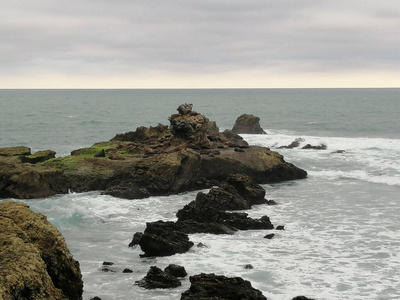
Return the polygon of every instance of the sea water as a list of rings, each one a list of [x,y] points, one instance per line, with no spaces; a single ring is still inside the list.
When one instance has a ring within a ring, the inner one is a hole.
[[[33,151],[49,149],[56,150],[58,156],[68,155],[72,150],[110,139],[116,134],[133,130],[139,126],[154,126],[159,123],[168,124],[167,117],[175,112],[180,103],[193,103],[195,110],[216,121],[221,130],[231,128],[239,114],[247,113],[257,115],[267,135],[242,135],[250,144],[268,147],[284,155],[285,159],[306,170],[309,175],[307,179],[264,185],[268,198],[277,201],[277,206],[257,205],[247,212],[252,217],[269,216],[274,225],[285,225],[285,231],[250,230],[237,232],[233,235],[194,234],[189,236],[195,245],[189,252],[166,257],[140,258],[141,248],[127,248],[133,234],[144,230],[147,222],[162,220],[176,220],[175,212],[195,198],[198,190],[178,195],[137,200],[128,200],[102,195],[97,191],[86,193],[74,193],[33,200],[23,200],[35,211],[43,213],[62,232],[73,255],[80,262],[84,283],[84,300],[97,296],[103,299],[180,299],[180,294],[190,286],[188,278],[182,280],[182,287],[175,289],[144,290],[135,285],[153,265],[163,268],[171,263],[183,265],[189,274],[214,273],[229,276],[239,276],[249,281],[270,300],[288,300],[297,295],[303,295],[317,299],[400,299],[400,130],[400,89],[332,89],[302,90],[278,89],[271,90],[0,90],[0,147],[23,145],[31,147]],[[301,147],[293,149],[278,149],[301,137]],[[327,146],[327,150],[304,150],[300,148],[306,144]],[[102,261],[113,261],[112,272],[102,272]],[[263,237],[272,231],[276,236],[270,240]],[[134,273],[121,273],[124,268],[130,268]],[[251,264],[254,269],[245,269],[246,264]],[[205,247],[196,247],[201,242]]]

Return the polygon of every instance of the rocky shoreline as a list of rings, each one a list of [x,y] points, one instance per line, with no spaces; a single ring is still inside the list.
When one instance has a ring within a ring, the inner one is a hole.
[[[265,190],[258,184],[306,178],[307,172],[285,161],[282,155],[264,147],[251,146],[233,131],[227,130],[221,133],[215,123],[204,116],[192,110],[192,105],[185,104],[178,107],[178,113],[169,118],[170,126],[140,127],[135,131],[117,135],[108,142],[97,143],[91,147],[72,151],[71,156],[56,158],[52,150],[33,153],[26,147],[0,148],[0,198],[34,199],[72,191],[81,192],[95,190],[120,198],[135,199],[159,195],[168,195],[198,189],[211,188],[207,194],[199,192],[194,200],[178,211],[176,223],[160,221],[147,223],[144,233],[136,233],[129,247],[139,246],[146,257],[165,256],[187,252],[194,244],[190,241],[189,233],[233,234],[238,230],[282,230],[283,226],[274,227],[267,215],[257,219],[249,218],[246,213],[231,211],[250,209],[252,205],[274,205],[275,201],[265,199]],[[0,216],[2,251],[0,274],[0,295],[8,299],[82,299],[83,286],[78,262],[74,261],[61,235],[42,215],[33,213],[23,203],[1,202]],[[191,287],[183,293],[181,299],[266,299],[261,292],[253,288],[249,282],[238,277],[230,278],[213,274],[197,274],[190,277]],[[153,265],[146,276],[135,284],[145,288],[172,288],[181,285],[177,278],[186,276],[181,266],[168,266],[164,271]],[[12,279],[25,264],[34,274],[27,273],[20,281]],[[255,124],[260,120],[253,116],[249,116],[251,129],[263,134]],[[107,262],[103,268],[104,272],[112,270],[108,266],[113,263]],[[272,233],[265,235],[268,240],[274,237]],[[240,133],[244,131],[242,123]]]
[[[31,154],[28,147],[0,148],[0,198],[34,199],[72,191],[79,192],[98,190],[116,197],[131,199],[145,198],[151,196],[176,194],[182,192],[212,187],[223,181],[231,174],[241,173],[249,176],[258,183],[266,183],[306,178],[307,172],[285,161],[282,155],[264,147],[251,146],[233,131],[227,130],[221,133],[215,123],[199,113],[193,111],[191,105],[185,104],[178,108],[178,113],[169,117],[170,126],[160,125],[153,127],[139,127],[135,131],[117,135],[109,141],[97,143],[88,148],[73,150],[70,156],[54,158],[55,153],[49,150]]]

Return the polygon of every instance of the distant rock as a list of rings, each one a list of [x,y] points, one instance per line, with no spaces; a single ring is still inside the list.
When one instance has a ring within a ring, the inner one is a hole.
[[[281,146],[277,148],[279,149],[291,149],[299,147],[301,143],[305,141],[303,138],[296,138],[292,143],[286,146]]]
[[[316,145],[316,146],[314,145],[308,144],[301,148],[302,149],[307,149],[322,150],[326,150],[327,148],[328,147],[324,144]]]
[[[163,271],[159,268],[155,266],[152,266],[145,277],[142,279],[136,282],[135,284],[146,289],[156,289],[160,288],[164,289],[171,288],[175,288],[181,285],[181,282],[175,277]]]
[[[68,249],[63,236],[53,225],[49,223],[44,215],[32,212],[26,204],[7,201],[0,203],[0,239],[1,243],[0,252],[0,299],[17,299],[21,300],[40,299],[58,300],[64,299],[77,300],[82,299],[83,285],[79,264],[72,256]]]
[[[220,276],[213,274],[200,274],[189,277],[191,284],[190,288],[181,295],[181,300],[195,300],[216,299],[214,300],[223,299],[236,299],[259,300],[268,300],[259,290],[253,288],[250,282],[238,277],[230,277]]]
[[[260,118],[250,114],[244,114],[240,116],[239,116],[236,121],[232,129],[233,132],[239,134],[243,133],[244,134],[266,134],[266,133],[261,127],[259,122]]]

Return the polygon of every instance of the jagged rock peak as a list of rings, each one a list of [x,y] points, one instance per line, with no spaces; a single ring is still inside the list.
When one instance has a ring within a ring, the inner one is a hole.
[[[186,104],[182,104],[178,107],[177,111],[178,109],[179,114],[181,114],[186,115],[191,113],[192,112],[193,104],[189,104],[185,103]]]

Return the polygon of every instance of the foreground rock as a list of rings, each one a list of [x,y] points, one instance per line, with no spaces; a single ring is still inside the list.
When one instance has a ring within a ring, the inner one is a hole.
[[[234,299],[261,300],[268,300],[259,290],[253,288],[250,282],[238,277],[233,277],[231,278],[223,276],[219,276],[214,274],[200,274],[189,277],[191,285],[188,290],[182,293],[181,300],[200,300],[211,299],[215,300]]]
[[[50,224],[42,214],[34,213],[25,204],[6,201],[0,203],[0,299],[78,299],[82,299],[83,285],[79,264],[71,255],[62,236],[54,226]]]
[[[244,114],[240,116],[239,116],[236,121],[232,129],[233,132],[238,134],[242,133],[247,134],[266,134],[266,133],[261,127],[259,122],[260,118],[253,115],[248,114]]]
[[[128,199],[144,198],[149,196],[174,194],[186,191],[212,187],[227,178],[230,174],[243,173],[259,183],[266,183],[305,178],[307,173],[284,160],[283,156],[264,147],[250,146],[235,133],[228,131],[221,133],[215,123],[199,113],[192,111],[191,105],[179,106],[178,113],[169,118],[170,126],[160,125],[148,128],[140,126],[136,131],[116,135],[111,141],[98,143],[88,148],[74,150],[70,156],[50,159],[35,165],[21,161],[19,156],[0,156],[0,198],[35,198],[49,196],[60,193],[66,193],[70,190],[78,192],[94,190],[102,190],[105,194]],[[25,149],[19,149],[17,153],[27,153]],[[47,156],[41,156],[43,161]]]

